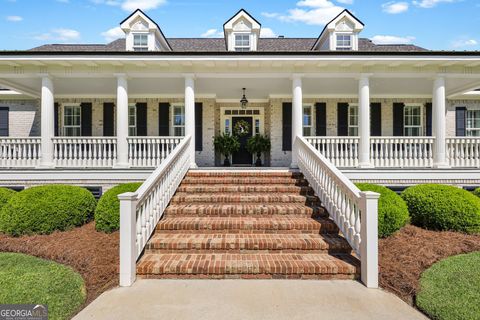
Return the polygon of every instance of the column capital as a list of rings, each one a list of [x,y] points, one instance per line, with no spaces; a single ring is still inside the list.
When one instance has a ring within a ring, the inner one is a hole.
[[[112,75],[118,79],[125,79],[125,81],[128,77],[129,76],[125,73],[115,73]]]
[[[181,75],[186,79],[190,79],[192,80],[196,79],[196,74],[192,73],[186,73]]]
[[[299,73],[293,73],[290,77],[291,80],[302,80],[302,78],[306,75]]]
[[[373,76],[373,73],[363,73],[359,74],[356,78],[358,80],[369,80],[369,78]]]

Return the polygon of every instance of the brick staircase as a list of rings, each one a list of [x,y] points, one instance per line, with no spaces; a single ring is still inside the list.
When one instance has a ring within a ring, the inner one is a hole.
[[[144,253],[137,265],[137,273],[140,278],[210,278],[214,279],[239,278],[267,279],[271,278],[316,279],[356,279],[360,270],[358,260],[351,255],[351,247],[339,233],[337,226],[332,222],[301,174],[286,171],[190,171],[180,186],[147,245]]]

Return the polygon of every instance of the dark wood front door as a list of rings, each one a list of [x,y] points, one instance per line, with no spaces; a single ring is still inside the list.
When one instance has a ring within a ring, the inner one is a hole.
[[[232,117],[232,125],[233,131],[238,122],[243,120],[249,124],[249,130],[248,134],[239,137],[240,147],[239,151],[232,155],[232,165],[252,165],[252,154],[249,153],[246,148],[247,141],[253,134],[253,126],[252,128],[253,122],[252,117]]]

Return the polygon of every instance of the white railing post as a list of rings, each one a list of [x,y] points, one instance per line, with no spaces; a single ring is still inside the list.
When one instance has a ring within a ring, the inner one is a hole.
[[[302,80],[301,75],[293,75],[292,82],[292,95],[293,93],[292,104],[292,161],[290,167],[293,168],[298,168],[298,161],[296,149],[296,139],[303,136],[303,125],[302,127],[303,119],[303,101],[302,84]]]
[[[378,288],[378,200],[380,195],[377,193],[366,191],[368,192],[360,192],[362,206],[361,211],[361,227],[360,234],[361,240],[360,244],[361,276],[361,281],[369,288]]]
[[[41,156],[40,167],[45,168],[51,168],[55,166],[53,159],[54,148],[52,139],[55,135],[54,110],[54,86],[52,81],[50,77],[45,76],[42,78],[41,97],[41,149],[42,151]]]
[[[359,80],[359,91],[358,95],[359,111],[359,142],[358,165],[361,168],[369,168],[373,167],[370,161],[370,94],[369,79],[367,75],[362,75]]]
[[[116,108],[117,130],[117,160],[115,166],[121,168],[125,168],[129,167],[128,158],[128,144],[127,140],[128,134],[128,81],[125,74],[118,74],[117,77],[117,101]]]
[[[119,272],[120,286],[125,287],[131,286],[134,282],[136,278],[136,262],[137,258],[136,245],[136,217],[137,197],[137,193],[124,193],[117,196],[120,201],[120,270]]]

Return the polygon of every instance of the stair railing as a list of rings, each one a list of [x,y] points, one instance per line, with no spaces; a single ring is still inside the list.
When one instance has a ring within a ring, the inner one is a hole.
[[[361,280],[368,288],[378,288],[378,204],[379,194],[372,192],[362,192],[336,167],[303,137],[298,136],[295,140],[294,151],[297,156],[299,168],[302,172],[320,199],[323,205],[339,228],[351,246],[361,262]]]
[[[185,175],[188,171],[191,163],[189,148],[191,141],[191,137],[187,136],[182,140],[160,165],[134,193],[124,193],[119,195],[120,205],[120,286],[131,286],[136,278],[136,263],[138,258],[141,254],[161,217]]]

